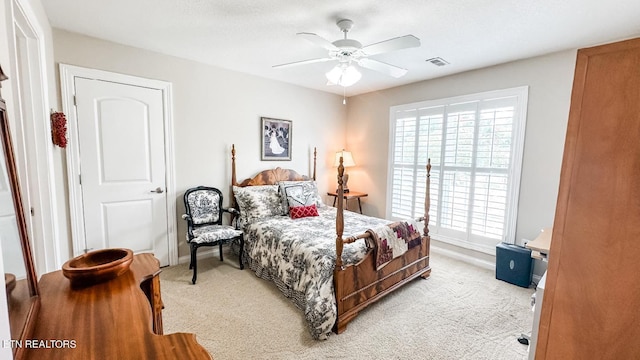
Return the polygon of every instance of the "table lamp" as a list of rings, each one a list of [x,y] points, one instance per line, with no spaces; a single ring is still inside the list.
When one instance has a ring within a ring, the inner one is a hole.
[[[352,155],[350,151],[343,150],[336,152],[334,166],[337,167],[340,165],[340,157],[344,158],[343,159],[343,165],[345,168],[352,167],[356,165],[353,159]],[[348,194],[349,190],[347,183],[349,176],[345,171],[342,178],[343,184],[343,192]],[[336,194],[338,191],[336,189]]]

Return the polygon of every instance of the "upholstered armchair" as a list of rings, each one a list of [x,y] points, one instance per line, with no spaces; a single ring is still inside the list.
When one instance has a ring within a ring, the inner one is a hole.
[[[222,245],[236,241],[240,242],[240,253],[239,257],[240,269],[244,268],[242,262],[242,255],[244,244],[243,233],[232,226],[222,224],[222,216],[224,212],[236,215],[238,215],[238,210],[231,208],[222,208],[223,198],[221,191],[216,188],[203,186],[187,189],[184,195],[184,200],[186,212],[182,217],[187,223],[187,241],[190,246],[190,269],[193,269],[193,274],[192,283],[195,284],[197,277],[197,259],[196,254],[199,247],[206,246],[219,246],[219,251],[220,261],[223,261]]]

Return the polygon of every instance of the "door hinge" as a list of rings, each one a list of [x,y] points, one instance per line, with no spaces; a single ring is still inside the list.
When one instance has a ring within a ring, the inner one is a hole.
[[[32,217],[35,216],[35,211],[33,207],[30,208],[30,213]]]
[[[81,176],[81,174],[78,175],[79,179],[79,184],[82,185]]]
[[[77,106],[77,102],[76,95],[73,95],[73,102],[74,106]]]

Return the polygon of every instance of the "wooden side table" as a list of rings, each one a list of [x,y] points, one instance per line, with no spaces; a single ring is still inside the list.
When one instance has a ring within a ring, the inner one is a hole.
[[[361,200],[359,200],[363,197],[367,197],[369,195],[366,193],[359,192],[353,191],[349,191],[351,192],[345,193],[343,195],[344,200],[345,198],[345,210],[348,206],[348,200],[357,199],[360,213],[362,214]],[[334,198],[333,203],[334,208],[336,203],[338,196],[339,195],[335,192],[327,192],[327,196],[331,196]]]

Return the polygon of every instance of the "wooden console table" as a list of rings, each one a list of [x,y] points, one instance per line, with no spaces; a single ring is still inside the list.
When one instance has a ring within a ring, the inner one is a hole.
[[[26,348],[25,359],[212,359],[209,353],[196,342],[195,335],[187,333],[178,333],[162,336],[162,305],[159,276],[160,271],[158,260],[150,254],[135,255],[129,271],[113,280],[81,289],[71,289],[69,280],[63,276],[62,270],[43,275],[39,283],[41,303],[34,331],[31,337],[37,343],[21,344]]]

